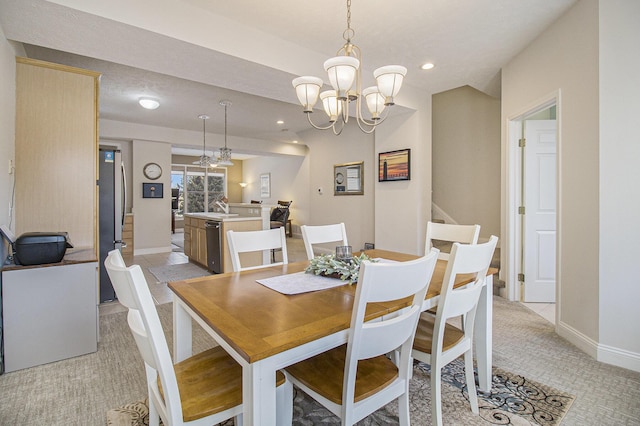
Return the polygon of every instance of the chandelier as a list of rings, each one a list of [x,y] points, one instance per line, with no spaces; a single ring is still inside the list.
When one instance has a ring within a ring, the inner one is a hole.
[[[377,85],[362,89],[362,80],[360,62],[362,58],[360,48],[351,42],[356,32],[351,28],[351,0],[347,0],[347,27],[343,33],[343,37],[346,42],[338,51],[336,56],[325,61],[324,66],[333,89],[319,93],[323,84],[323,79],[311,76],[304,76],[294,79],[292,83],[301,104],[310,124],[318,130],[332,129],[335,135],[339,135],[349,119],[349,106],[354,101],[356,105],[355,115],[359,128],[366,133],[372,133],[378,124],[382,123],[387,115],[381,116],[386,107],[394,105],[394,97],[399,91],[407,71],[405,67],[397,65],[384,66],[375,70],[373,74]],[[322,101],[323,107],[329,119],[329,125],[324,127],[314,124],[311,119],[311,114],[319,96]],[[363,97],[371,116],[369,120],[365,119],[362,114],[362,103]]]
[[[231,150],[227,146],[227,108],[232,105],[231,100],[222,100],[218,103],[224,107],[225,112],[224,119],[224,147],[220,149],[220,155],[217,159],[217,166],[222,166],[222,167],[234,165],[231,159]]]
[[[197,117],[202,120],[203,126],[203,152],[198,161],[193,162],[193,163],[205,168],[210,166],[214,167],[215,165],[211,162],[211,158],[206,153],[206,120],[210,118],[208,115],[202,114]]]

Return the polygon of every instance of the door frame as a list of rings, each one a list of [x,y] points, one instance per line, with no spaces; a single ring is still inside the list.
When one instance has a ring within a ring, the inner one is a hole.
[[[557,174],[556,211],[556,324],[559,318],[561,299],[561,231],[562,204],[561,179],[561,133],[562,124],[561,117],[561,91],[559,89],[522,108],[512,115],[506,117],[506,134],[503,155],[503,176],[502,231],[501,270],[500,277],[506,284],[504,297],[512,301],[521,301],[521,283],[517,280],[520,267],[520,253],[522,242],[521,230],[523,225],[517,207],[521,205],[522,166],[521,159],[521,154],[518,142],[522,135],[522,124],[526,117],[550,107],[556,104],[556,140],[557,144],[556,165]]]

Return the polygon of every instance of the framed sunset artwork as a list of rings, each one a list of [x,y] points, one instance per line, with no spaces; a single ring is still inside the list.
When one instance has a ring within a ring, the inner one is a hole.
[[[379,182],[390,181],[410,180],[410,149],[399,150],[379,153]]]

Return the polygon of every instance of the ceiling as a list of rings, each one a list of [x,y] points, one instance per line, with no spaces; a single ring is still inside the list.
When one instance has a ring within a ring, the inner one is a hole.
[[[109,2],[78,0],[0,0],[0,23],[7,39],[23,43],[26,56],[101,72],[100,115],[102,119],[202,132],[201,114],[208,114],[207,132],[224,133],[224,108],[218,104],[223,98],[233,101],[228,110],[228,134],[236,137],[283,142],[301,141],[300,133],[310,128],[294,93],[290,80],[299,75],[315,75],[326,80],[321,62],[333,55],[344,42],[341,35],[346,27],[346,0],[164,0],[160,9],[154,0],[113,0]],[[372,0],[352,0],[351,25],[356,34],[352,41],[362,49],[364,86],[372,84],[372,70],[382,65],[401,64],[409,70],[395,110],[407,111],[402,104],[402,91],[424,92],[425,96],[468,85],[495,97],[500,97],[500,69],[531,42],[577,0]],[[140,96],[156,97],[162,105],[156,110],[145,110],[136,103]],[[418,69],[423,62],[433,62],[436,67],[428,72]],[[325,115],[317,109],[313,119],[321,122]]]

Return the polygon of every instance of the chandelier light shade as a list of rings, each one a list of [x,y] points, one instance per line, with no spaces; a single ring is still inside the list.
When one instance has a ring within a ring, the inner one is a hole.
[[[297,96],[304,109],[305,114],[312,112],[314,106],[317,102],[321,88],[323,84],[322,79],[315,77],[298,77],[292,81],[293,87],[295,88]]]
[[[337,98],[340,100],[346,100],[349,91],[353,86],[360,63],[358,59],[350,56],[337,56],[324,62],[324,67],[329,77],[330,82],[332,86],[337,93]]]
[[[323,79],[311,76],[305,76],[294,79],[292,83],[301,104],[311,126],[320,130],[332,129],[334,134],[339,135],[349,119],[349,106],[351,102],[355,102],[355,118],[360,129],[366,133],[372,133],[375,129],[388,115],[381,116],[386,107],[395,104],[394,97],[398,94],[407,72],[405,67],[398,65],[384,66],[375,70],[374,75],[377,84],[362,91],[361,62],[362,58],[360,49],[350,41],[356,32],[351,28],[351,0],[347,0],[347,27],[343,34],[346,43],[339,49],[336,56],[325,61],[324,67],[333,90],[320,92],[323,85]],[[322,101],[322,105],[329,119],[329,125],[322,127],[313,123],[310,116],[319,97]],[[370,115],[370,119],[364,118],[362,111],[362,104],[363,98]]]

